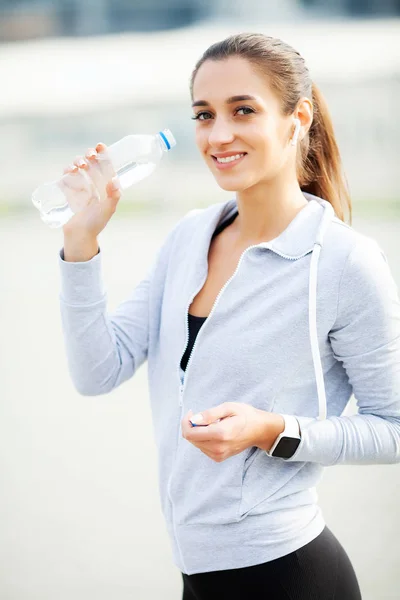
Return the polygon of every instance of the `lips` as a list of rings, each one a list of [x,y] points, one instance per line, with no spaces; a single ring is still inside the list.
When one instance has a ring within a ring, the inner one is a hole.
[[[212,155],[213,160],[218,169],[225,168],[238,164],[245,157],[247,153],[243,152],[228,152],[226,153],[220,153],[216,155]]]
[[[246,154],[244,153],[236,153],[238,154],[234,154],[226,156],[215,156],[217,162],[222,164],[225,163],[232,162],[241,158]]]

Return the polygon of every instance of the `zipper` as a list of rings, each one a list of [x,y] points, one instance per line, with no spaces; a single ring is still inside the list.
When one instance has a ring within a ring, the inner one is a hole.
[[[186,341],[185,346],[181,355],[181,358],[178,367],[179,391],[179,406],[182,407],[183,405],[183,398],[184,383],[181,382],[180,371],[180,363],[187,347],[189,339],[190,332],[189,331],[189,319],[188,314],[190,306],[194,298],[197,294],[202,288],[205,282],[207,277],[207,272],[203,279],[201,284],[193,294],[190,299],[187,305],[186,310],[186,317],[185,315],[186,323]],[[184,382],[186,379],[187,366],[184,377]],[[192,355],[193,347],[189,357],[190,360],[191,353]]]
[[[189,356],[185,372],[184,383],[180,385],[180,405],[183,406],[183,395],[187,380],[189,369],[192,359],[193,353],[198,343],[199,338],[210,319],[215,310],[220,298],[227,287],[232,280],[233,280],[239,269],[244,256],[250,249],[260,246],[258,245],[252,245],[245,250],[241,255],[236,268],[233,274],[224,285],[221,289],[216,298],[214,302],[211,310],[209,315],[204,323],[201,328],[197,336]],[[193,299],[198,292],[204,284],[206,277],[203,281],[202,285],[193,295],[187,307],[186,313],[187,333],[187,340],[185,348],[186,349],[188,341],[189,335],[189,320],[188,313],[190,305]]]
[[[208,318],[202,326],[197,336],[189,356],[185,372],[184,381],[182,384],[179,377],[180,386],[179,391],[179,405],[183,407],[183,396],[189,370],[193,353],[204,328],[214,312],[219,301],[224,291],[237,274],[244,256],[250,249],[263,247],[270,249],[276,254],[284,258],[291,260],[296,260],[305,256],[311,252],[312,248],[302,254],[295,257],[287,255],[274,249],[272,250],[268,243],[263,243],[254,245],[248,247],[241,255],[236,268],[233,274],[224,285],[218,294],[215,300]],[[196,295],[204,285],[206,278],[206,276],[201,285],[192,296],[187,306],[186,313],[186,317],[187,335],[185,348],[183,352],[184,353],[188,343],[189,335],[189,319],[188,314],[191,302]]]
[[[201,328],[197,336],[189,356],[184,376],[183,384],[180,375],[180,362],[178,367],[179,389],[179,401],[181,420],[183,417],[183,398],[184,390],[186,386],[188,371],[191,363],[194,350],[197,345],[199,337],[210,318],[215,311],[217,305],[224,291],[237,274],[245,254],[253,248],[262,247],[270,249],[272,248],[266,243],[249,246],[241,255],[236,268],[233,274],[221,289],[215,300],[209,315],[206,321]],[[171,496],[171,486],[172,474],[171,472],[167,486],[167,492],[171,507],[171,516],[173,529],[175,540],[183,566],[185,565],[181,549],[179,544],[173,510],[173,504]],[[187,331],[185,347],[181,356],[181,360],[186,349],[189,338],[189,316],[188,316],[190,305],[194,298],[204,285],[207,277],[207,272],[201,284],[191,297],[187,305],[186,312],[186,327]],[[299,256],[295,257],[288,256],[282,253],[272,250],[281,257],[292,260],[294,260],[305,256],[311,251],[309,250]],[[177,447],[179,444],[180,433],[178,429],[178,442]]]

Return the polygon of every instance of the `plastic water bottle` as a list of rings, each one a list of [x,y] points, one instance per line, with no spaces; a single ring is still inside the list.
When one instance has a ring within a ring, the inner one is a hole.
[[[164,154],[175,146],[176,142],[170,130],[166,129],[154,135],[128,135],[117,142],[107,147],[106,152],[98,155],[100,160],[103,158],[109,160],[114,173],[119,179],[121,190],[124,190],[148,176],[154,171]],[[73,215],[86,207],[93,198],[100,200],[100,191],[96,189],[92,180],[83,168],[74,173],[67,173],[57,181],[45,183],[37,188],[32,195],[32,201],[34,205],[40,212],[41,219],[52,228],[62,227]]]

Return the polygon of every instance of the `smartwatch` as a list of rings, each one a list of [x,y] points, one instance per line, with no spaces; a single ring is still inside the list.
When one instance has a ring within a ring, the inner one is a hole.
[[[270,456],[286,459],[291,458],[297,450],[301,440],[299,423],[294,415],[285,415],[280,415],[284,418],[285,426],[284,430],[279,434],[270,450],[265,452]]]

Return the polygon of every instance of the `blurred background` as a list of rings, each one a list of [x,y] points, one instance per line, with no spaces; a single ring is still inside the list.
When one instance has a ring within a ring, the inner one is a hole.
[[[377,240],[386,253],[396,282],[400,282],[399,250],[400,190],[398,142],[400,135],[400,0],[177,0],[0,0],[0,323],[2,338],[0,345],[0,596],[1,600],[178,600],[181,596],[181,581],[172,559],[159,506],[156,476],[156,457],[148,401],[146,364],[133,379],[106,397],[84,398],[75,393],[68,375],[59,316],[58,250],[62,247],[62,231],[46,228],[29,199],[38,184],[58,178],[67,164],[100,141],[110,144],[130,133],[152,133],[169,126],[178,144],[154,174],[125,193],[115,216],[99,238],[103,252],[103,273],[111,310],[128,295],[146,271],[167,232],[186,211],[227,199],[206,169],[195,149],[188,83],[195,62],[210,44],[238,31],[256,31],[283,38],[303,54],[330,107],[353,200],[355,228]],[[399,466],[327,467],[318,492],[327,523],[345,547],[357,571],[365,600],[399,599],[400,595],[400,513]]]

